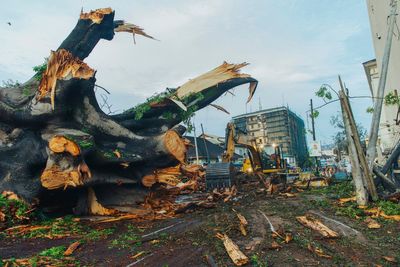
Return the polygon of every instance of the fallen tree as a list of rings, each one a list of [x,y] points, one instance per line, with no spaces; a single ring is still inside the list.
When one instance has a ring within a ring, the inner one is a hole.
[[[112,41],[115,32],[127,32],[151,38],[141,27],[119,20],[114,20],[114,12],[110,7],[81,14],[76,26],[56,51],[52,51],[47,61],[32,78],[25,83],[0,88],[0,191],[12,191],[29,203],[39,200],[43,203],[53,203],[58,200],[75,208],[75,212],[80,213],[110,214],[113,210],[102,207],[97,201],[108,207],[130,204],[142,199],[149,189],[142,184],[142,178],[147,177],[145,185],[152,186],[157,180],[148,181],[148,177],[155,174],[158,170],[184,164],[187,143],[182,136],[186,129],[180,123],[189,121],[194,112],[205,107],[232,88],[244,84],[249,84],[249,102],[255,91],[258,82],[249,75],[240,73],[240,69],[248,63],[236,64],[225,63],[175,89],[168,89],[164,92],[150,98],[145,102],[120,114],[110,115],[104,113],[97,102],[95,94],[96,71],[83,62],[101,39]]]

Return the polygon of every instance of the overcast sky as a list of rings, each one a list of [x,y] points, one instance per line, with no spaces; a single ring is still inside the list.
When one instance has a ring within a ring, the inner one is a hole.
[[[44,61],[51,49],[55,50],[76,24],[82,6],[85,11],[102,7],[112,7],[116,13],[115,18],[125,20],[141,26],[160,41],[137,37],[135,46],[131,35],[119,32],[111,42],[102,40],[86,60],[91,67],[97,70],[97,83],[112,91],[111,100],[114,110],[121,111],[142,102],[145,98],[168,87],[177,87],[186,81],[219,65],[225,60],[233,63],[250,62],[243,70],[259,80],[259,85],[252,103],[247,106],[247,111],[257,111],[261,102],[262,109],[287,105],[306,121],[305,113],[309,108],[309,99],[313,98],[316,107],[323,102],[315,97],[315,92],[322,83],[328,83],[337,88],[337,75],[341,74],[352,95],[370,95],[362,63],[374,57],[366,4],[365,0],[250,0],[246,1],[232,0],[135,0],[103,1],[99,0],[31,1],[14,0],[2,5],[0,12],[0,80],[13,80],[24,81],[33,75],[32,67]],[[207,133],[223,135],[225,126],[231,117],[208,106],[197,113],[195,120],[198,126],[202,122]],[[340,110],[339,104],[335,103],[320,110],[320,115],[316,122],[316,137],[326,144],[336,130],[329,124],[329,117]],[[235,91],[235,97],[226,94],[215,102],[223,106],[234,116],[246,112],[247,88],[238,87]],[[352,102],[356,118],[369,130],[370,117],[365,110],[371,104],[370,100],[358,100]]]

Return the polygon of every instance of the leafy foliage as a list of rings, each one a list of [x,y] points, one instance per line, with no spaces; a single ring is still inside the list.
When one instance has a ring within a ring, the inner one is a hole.
[[[367,113],[373,113],[374,112],[374,108],[372,107],[368,107],[366,110]]]
[[[8,199],[2,195],[0,195],[0,210],[5,216],[4,220],[5,224],[5,226],[9,226],[19,224],[29,220],[33,217],[36,215],[33,213],[28,213],[29,209],[30,209],[29,205],[24,202],[25,201],[14,199]]]
[[[330,121],[331,125],[338,129],[338,130],[335,135],[332,136],[336,148],[337,148],[341,151],[348,151],[348,141],[347,139],[344,124],[341,115],[337,114],[338,115],[331,116]],[[366,129],[360,124],[356,124],[359,136],[361,141],[365,140],[367,133]]]
[[[167,88],[168,89],[164,92],[157,94],[155,94],[145,100],[147,101],[134,107],[124,112],[127,113],[133,113],[134,115],[135,120],[140,120],[146,112],[150,110],[151,108],[151,104],[159,103],[160,102],[166,98],[171,97],[175,91],[175,89],[171,89]]]
[[[330,93],[327,87],[323,85],[324,86],[321,86],[319,90],[315,93],[315,95],[321,98],[326,102],[326,100],[332,100],[332,96],[331,91]]]
[[[4,81],[2,81],[2,87],[9,88],[16,88],[22,85],[21,84],[20,82],[9,79]]]
[[[310,117],[315,119],[316,118],[318,117],[320,113],[319,112],[318,110],[313,110],[313,111],[310,115]]]
[[[400,204],[394,203],[390,201],[379,201],[376,205],[382,209],[386,215],[400,215]]]
[[[33,71],[35,72],[34,77],[37,81],[40,81],[42,78],[42,76],[45,71],[47,67],[47,63],[48,59],[46,58],[45,57],[45,62],[40,65],[38,65],[33,67]]]
[[[386,105],[400,105],[400,97],[395,94],[394,91],[389,92],[386,96],[385,95],[384,101]]]

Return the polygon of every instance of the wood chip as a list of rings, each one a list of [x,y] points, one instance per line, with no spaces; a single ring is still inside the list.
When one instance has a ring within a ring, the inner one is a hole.
[[[397,263],[397,259],[396,261],[395,257],[389,256],[382,256],[383,259],[389,262],[396,263]]]
[[[271,244],[270,249],[277,250],[281,249],[282,247],[281,245],[274,240],[273,240]]]
[[[326,226],[320,221],[310,216],[299,216],[295,218],[306,227],[310,228],[320,233],[323,237],[330,238],[334,238],[339,237],[339,234]]]
[[[72,255],[73,252],[79,247],[81,243],[79,241],[75,241],[77,242],[72,243],[66,250],[64,253],[64,256],[68,256]]]
[[[310,244],[308,244],[308,250],[320,257],[328,259],[330,259],[333,257],[330,255],[325,254],[323,250]]]
[[[118,150],[114,150],[113,152],[114,154],[117,158],[121,158],[121,154]]]
[[[364,222],[367,223],[368,228],[371,229],[377,229],[381,228],[381,225],[375,220],[370,217],[367,217]]]
[[[290,233],[286,233],[285,236],[285,243],[289,243],[292,239],[293,241],[293,235]]]
[[[241,266],[248,263],[249,259],[230,238],[225,234],[217,233],[216,237],[223,241],[223,243],[228,254],[236,266]]]
[[[145,251],[141,251],[131,257],[131,259],[135,259],[139,257],[145,253]]]
[[[342,198],[338,199],[339,203],[344,204],[342,203],[352,202],[356,201],[356,197],[354,196],[355,197],[346,198]]]
[[[248,224],[248,223],[245,217],[239,213],[236,213],[237,216],[239,220],[240,225],[239,226],[241,232],[243,236],[246,236],[247,234],[246,227]]]

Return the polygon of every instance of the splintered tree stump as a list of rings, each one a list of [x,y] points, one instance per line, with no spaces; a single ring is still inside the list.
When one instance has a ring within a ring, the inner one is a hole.
[[[114,11],[110,8],[104,8],[81,14],[74,29],[56,50],[50,52],[44,71],[40,72],[23,84],[0,88],[0,191],[12,191],[30,203],[35,199],[58,200],[62,203],[75,207],[76,213],[110,214],[114,211],[100,205],[95,192],[101,192],[101,201],[117,206],[133,202],[136,191],[140,195],[155,183],[164,183],[185,188],[192,185],[179,183],[178,178],[165,170],[181,164],[180,172],[189,176],[200,169],[184,165],[188,142],[182,136],[186,129],[180,123],[187,120],[198,110],[207,106],[230,89],[243,84],[249,84],[249,101],[255,92],[257,81],[249,75],[239,72],[248,63],[236,64],[224,63],[211,71],[190,80],[176,89],[169,89],[151,98],[147,101],[120,114],[110,115],[104,113],[97,102],[95,94],[96,70],[84,62],[100,40],[112,40],[116,32],[123,32],[154,39],[139,26],[119,20],[114,20]]]

